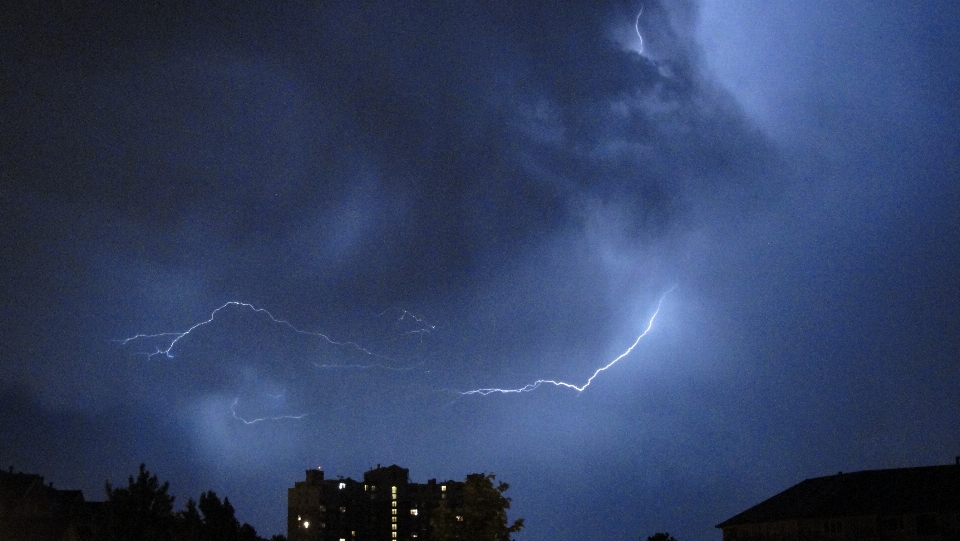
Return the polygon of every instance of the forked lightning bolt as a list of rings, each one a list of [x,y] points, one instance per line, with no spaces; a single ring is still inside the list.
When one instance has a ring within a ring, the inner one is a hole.
[[[384,358],[353,342],[339,342],[322,333],[301,330],[285,320],[276,318],[266,309],[258,308],[251,304],[237,301],[229,301],[212,311],[208,319],[195,324],[183,332],[171,332],[152,334],[138,334],[119,341],[122,346],[137,340],[171,337],[166,347],[158,347],[154,353],[147,353],[148,357],[163,354],[170,358],[174,358],[172,351],[179,341],[197,329],[213,322],[219,312],[229,307],[234,306],[248,309],[259,314],[264,314],[275,324],[286,327],[299,334],[320,338],[333,345],[351,347],[364,354]]]
[[[491,388],[473,390],[459,393],[463,396],[476,394],[485,396],[496,393],[520,393],[533,391],[544,384],[550,384],[559,387],[564,387],[576,390],[578,392],[583,392],[601,372],[605,371],[613,366],[622,359],[631,353],[641,340],[649,333],[660,310],[663,302],[666,297],[677,286],[674,286],[663,295],[658,302],[656,310],[649,320],[647,325],[643,332],[638,336],[631,346],[618,356],[607,364],[597,369],[587,380],[583,385],[579,386],[569,383],[555,380],[541,379],[520,388],[509,389]]]

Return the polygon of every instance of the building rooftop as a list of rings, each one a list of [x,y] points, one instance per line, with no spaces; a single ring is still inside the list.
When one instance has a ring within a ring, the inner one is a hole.
[[[879,515],[899,515],[926,512],[960,511],[960,465],[950,465],[861,471],[808,479],[752,507],[717,525],[719,529],[736,525],[770,522],[792,519]]]

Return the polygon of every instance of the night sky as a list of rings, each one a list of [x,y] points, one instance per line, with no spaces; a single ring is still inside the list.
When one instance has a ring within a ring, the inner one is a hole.
[[[0,467],[42,474],[58,488],[80,488],[89,500],[102,500],[104,480],[123,484],[141,462],[170,485],[178,506],[207,489],[227,497],[262,536],[285,532],[286,490],[310,468],[355,478],[378,464],[408,467],[414,483],[491,471],[511,485],[512,516],[527,520],[518,540],[633,540],[667,530],[681,541],[719,539],[715,524],[806,478],[864,469],[952,463],[960,448],[960,4],[954,1],[644,0],[640,2],[297,2],[37,2],[4,2],[0,22]],[[582,386],[642,335],[660,304],[654,324],[633,350],[581,391],[545,382],[527,393],[461,394],[476,389],[518,389],[544,379]]]

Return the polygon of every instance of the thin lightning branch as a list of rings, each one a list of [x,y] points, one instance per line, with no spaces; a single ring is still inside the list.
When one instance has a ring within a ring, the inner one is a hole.
[[[390,308],[380,313],[377,317],[382,317],[392,310],[399,310],[401,313],[396,322],[398,324],[408,319],[412,319],[418,324],[423,326],[420,328],[404,332],[404,334],[428,334],[436,330],[436,326],[425,321],[426,320],[406,310],[398,308]]]
[[[233,417],[247,425],[252,425],[264,421],[295,420],[302,419],[311,414],[307,413],[297,415],[286,415],[262,417],[262,418],[247,419],[237,414],[236,407],[239,401],[239,395],[231,405],[230,409]]]
[[[370,369],[381,369],[395,371],[399,372],[412,370],[425,364],[426,362],[422,361],[414,365],[397,367],[389,366],[382,364],[372,364],[368,365],[358,364],[329,364],[313,363],[314,367],[321,369],[359,369],[363,370]]]
[[[583,385],[579,386],[561,381],[542,379],[526,385],[520,388],[510,389],[489,388],[485,389],[478,389],[459,393],[463,396],[476,394],[484,396],[496,393],[506,394],[509,393],[521,393],[533,391],[543,384],[551,384],[555,386],[573,389],[579,393],[584,391],[600,373],[610,368],[633,351],[633,350],[645,336],[649,333],[667,295],[674,290],[676,286],[672,286],[659,300],[656,310],[649,320],[646,328],[636,339],[632,345],[617,357],[604,366],[597,369]]]
[[[339,342],[322,333],[301,330],[285,320],[276,318],[266,309],[258,308],[251,304],[237,301],[229,301],[212,311],[209,318],[194,325],[182,332],[171,332],[152,334],[139,334],[117,341],[123,346],[140,339],[150,339],[166,337],[173,337],[166,347],[158,347],[154,353],[148,353],[148,358],[159,354],[163,354],[173,359],[172,351],[179,341],[197,329],[213,322],[219,312],[227,307],[235,306],[249,309],[258,314],[266,314],[274,324],[284,326],[299,334],[320,338],[333,345],[353,347],[358,351],[368,355],[384,358],[353,342]]]
[[[643,12],[643,6],[642,4],[640,10],[636,18],[635,27],[636,33],[640,41],[639,52],[641,55],[643,52],[643,39],[639,27],[639,21],[641,16]]]

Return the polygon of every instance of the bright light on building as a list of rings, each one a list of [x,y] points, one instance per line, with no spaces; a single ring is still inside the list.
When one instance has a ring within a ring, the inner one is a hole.
[[[414,509],[416,508],[410,510],[410,514],[413,516],[417,516],[418,514],[418,509]]]
[[[303,527],[305,528],[309,528],[309,521],[304,521],[303,523]]]

